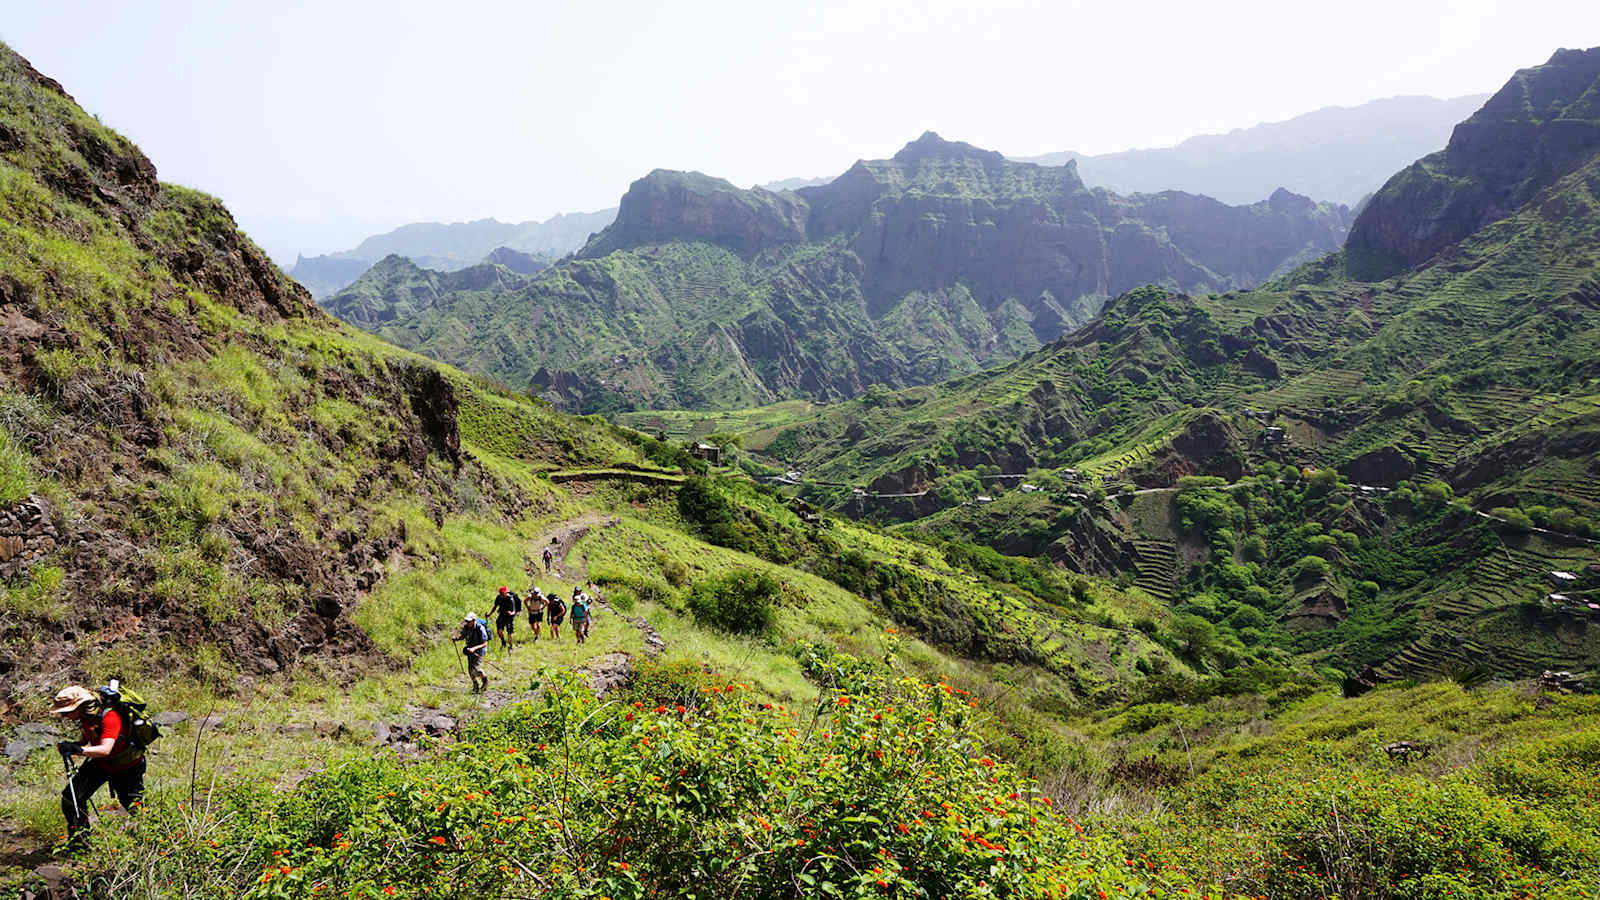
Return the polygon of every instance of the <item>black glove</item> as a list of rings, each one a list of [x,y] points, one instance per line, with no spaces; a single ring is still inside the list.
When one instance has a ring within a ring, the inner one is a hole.
[[[81,743],[70,741],[62,741],[56,745],[59,753],[64,757],[80,753],[82,749]]]

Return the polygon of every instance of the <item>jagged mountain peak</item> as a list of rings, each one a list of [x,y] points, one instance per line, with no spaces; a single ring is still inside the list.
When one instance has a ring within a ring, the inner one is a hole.
[[[916,164],[930,158],[945,159],[970,159],[996,166],[1006,163],[1003,155],[995,151],[986,150],[964,142],[946,140],[930,129],[916,139],[908,143],[892,157],[894,161],[906,164]]]
[[[749,256],[768,248],[801,242],[805,239],[806,203],[794,194],[773,192],[762,189],[742,189],[725,180],[697,172],[657,169],[632,183],[621,201],[616,221],[593,237],[579,253],[580,257],[599,257],[621,249],[674,240],[704,241]]]

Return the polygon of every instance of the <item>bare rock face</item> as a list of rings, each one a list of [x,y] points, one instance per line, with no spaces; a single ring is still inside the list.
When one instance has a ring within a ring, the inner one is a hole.
[[[1258,283],[1298,258],[1337,246],[1347,229],[1347,209],[1319,204],[1281,189],[1262,203],[1232,207],[1207,197],[1174,191],[1128,197],[1086,188],[1073,163],[1055,168],[1012,162],[994,152],[943,139],[930,131],[888,160],[861,162],[830,184],[800,190],[812,210],[807,230],[813,239],[844,233],[863,268],[863,290],[874,313],[886,309],[911,291],[936,291],[958,283],[969,286],[984,307],[992,309],[1011,297],[1027,306],[1037,338],[1046,343],[1095,310],[1080,309],[1079,298],[1113,296],[1147,283],[1176,283],[1184,289],[1226,288]]]
[[[1361,212],[1347,242],[1347,268],[1354,277],[1377,281],[1422,263],[1491,222],[1511,214],[1546,187],[1580,167],[1600,149],[1600,50],[1558,50],[1545,65],[1520,71],[1475,114],[1457,126],[1446,149],[1423,158],[1390,179]]]
[[[805,239],[806,204],[797,197],[759,189],[743,190],[723,180],[692,172],[676,172],[659,169],[633,183],[622,199],[616,221],[580,252],[585,257],[601,256],[622,247],[677,240],[702,241],[726,247],[746,256],[774,247],[799,243]]]

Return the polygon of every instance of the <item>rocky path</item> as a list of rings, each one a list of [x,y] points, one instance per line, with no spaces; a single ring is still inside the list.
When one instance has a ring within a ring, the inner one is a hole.
[[[587,557],[580,557],[576,562],[570,558],[575,545],[594,528],[604,529],[615,526],[620,520],[590,512],[565,522],[543,535],[535,541],[528,566],[530,575],[537,578],[543,571],[542,552],[548,546],[553,553],[553,563],[550,572],[568,581],[588,582]],[[619,621],[627,622],[639,630],[643,637],[646,656],[653,658],[659,656],[666,646],[664,638],[642,617],[625,614],[611,607],[600,590],[591,586],[590,591],[602,613]],[[595,664],[619,654],[608,654],[596,660]]]

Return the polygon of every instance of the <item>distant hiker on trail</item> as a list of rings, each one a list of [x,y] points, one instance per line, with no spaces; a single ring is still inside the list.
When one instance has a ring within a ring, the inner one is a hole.
[[[580,588],[575,588],[571,608],[572,627],[577,643],[581,644],[585,642],[587,638],[592,617],[590,607],[590,599]]]
[[[566,605],[557,594],[552,594],[548,596],[547,613],[547,620],[549,624],[552,639],[559,639],[559,630],[567,611]]]
[[[469,612],[464,617],[460,633],[454,640],[464,641],[463,652],[467,661],[468,674],[472,682],[474,694],[486,689],[488,679],[482,668],[483,661],[487,647],[492,640],[486,623],[473,613]]]
[[[508,651],[512,648],[516,617],[522,610],[522,598],[514,592],[508,590],[507,586],[501,586],[493,602],[496,616],[495,623],[495,632],[501,641],[503,647]]]
[[[552,551],[549,547],[545,547],[542,554],[542,557],[545,570],[548,574],[551,570],[553,561],[553,555]]]
[[[544,595],[537,585],[530,587],[527,603],[528,619],[533,639],[536,643],[540,637],[541,627],[546,611],[547,601]]]
[[[102,709],[96,695],[79,685],[63,688],[56,696],[49,711],[65,720],[76,722],[81,727],[82,741],[62,741],[56,748],[70,767],[70,756],[82,755],[88,760],[72,773],[67,786],[62,792],[62,809],[67,825],[69,839],[89,828],[88,811],[92,796],[101,785],[108,784],[111,792],[130,813],[135,813],[142,802],[146,764],[144,749],[134,741],[131,724],[124,721],[124,715],[115,708]]]

